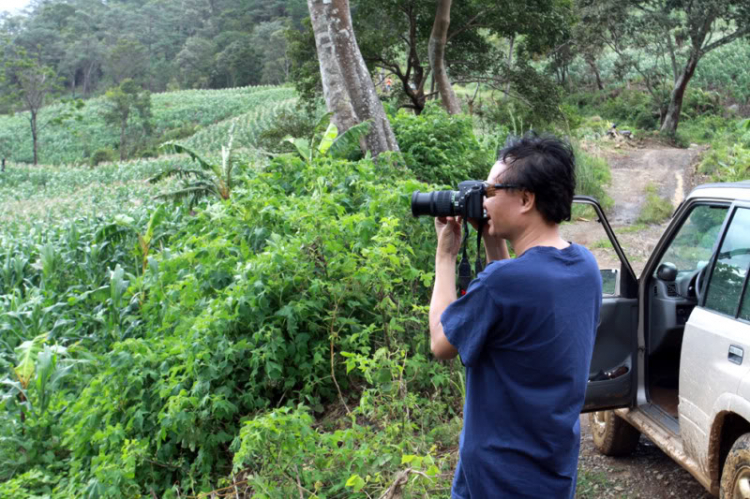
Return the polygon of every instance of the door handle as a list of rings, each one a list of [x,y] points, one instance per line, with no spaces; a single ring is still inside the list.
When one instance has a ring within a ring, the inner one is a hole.
[[[736,364],[741,365],[743,360],[744,352],[743,348],[734,345],[730,345],[728,353],[728,360]]]

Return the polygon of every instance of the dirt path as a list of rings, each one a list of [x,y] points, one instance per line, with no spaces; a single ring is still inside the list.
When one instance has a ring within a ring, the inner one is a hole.
[[[645,203],[647,186],[654,185],[660,196],[671,200],[676,208],[693,186],[693,168],[702,152],[700,148],[678,149],[650,144],[647,148],[616,151],[607,157],[612,171],[612,180],[608,193],[616,203],[609,219],[628,258],[638,276],[667,224],[647,226],[635,231],[624,229],[633,227]],[[603,456],[594,448],[587,415],[581,417],[582,436],[579,465],[582,472],[579,478],[578,498],[652,498],[707,499],[711,497],[697,481],[645,437],[641,437],[639,445],[634,454],[627,458],[612,458]],[[591,232],[590,222],[578,222],[565,229],[571,240],[585,241]],[[612,248],[592,248],[603,269],[619,266]]]
[[[670,148],[657,144],[639,149],[617,150],[605,155],[611,167],[612,181],[606,191],[614,201],[614,207],[607,216],[627,257],[638,277],[669,221],[654,225],[636,225],[646,201],[646,188],[652,185],[659,196],[670,200],[675,209],[693,187],[693,176],[694,166],[704,149],[697,147],[686,149]],[[600,264],[600,268],[619,268],[619,260],[611,247],[598,245],[604,233],[594,220],[562,226],[562,231],[565,239],[584,245],[593,252]]]

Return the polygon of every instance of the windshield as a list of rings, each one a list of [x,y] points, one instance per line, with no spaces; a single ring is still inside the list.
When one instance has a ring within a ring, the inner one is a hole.
[[[706,265],[711,257],[711,253],[728,210],[727,206],[717,206],[699,205],[692,210],[688,218],[683,224],[667,250],[661,259],[660,264],[667,262],[673,263],[678,268],[678,275],[694,271]]]

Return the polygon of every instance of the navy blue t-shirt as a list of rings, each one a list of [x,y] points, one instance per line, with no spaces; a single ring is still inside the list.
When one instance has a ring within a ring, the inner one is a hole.
[[[442,315],[441,320],[448,341],[457,349],[466,368],[466,394],[463,429],[460,441],[460,457],[453,483],[452,497],[460,499],[503,498],[574,498],[580,438],[579,415],[583,405],[602,297],[601,278],[594,256],[582,246],[572,244],[561,250],[551,247],[534,246],[517,258],[492,262],[471,284],[466,295],[452,303]]]

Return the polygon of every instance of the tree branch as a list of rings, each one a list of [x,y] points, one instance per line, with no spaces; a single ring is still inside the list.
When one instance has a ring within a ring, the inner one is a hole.
[[[465,24],[454,32],[449,34],[447,38],[446,44],[450,42],[454,37],[469,29],[480,27],[479,25],[473,25],[474,21],[475,21],[480,17],[486,13],[483,9],[474,16],[468,20],[466,24]]]
[[[750,32],[750,26],[743,28],[739,29],[733,33],[722,38],[700,49],[700,54],[701,56],[708,52],[717,48],[723,45],[730,43],[735,40],[744,36]]]

